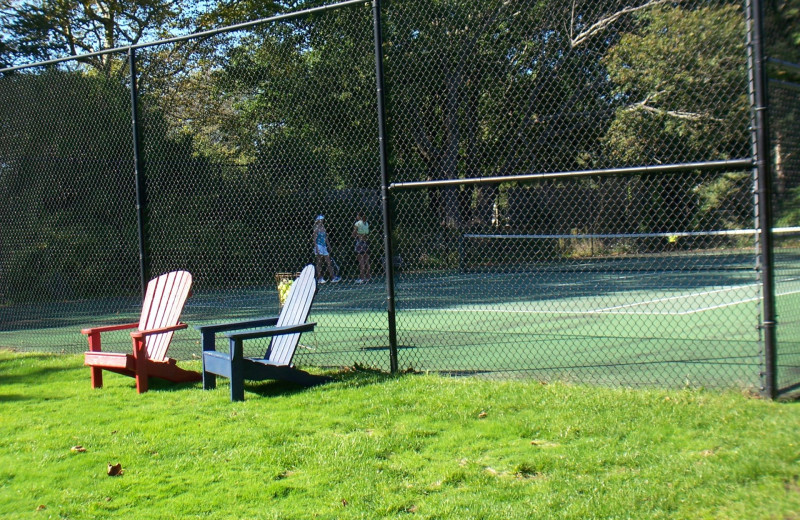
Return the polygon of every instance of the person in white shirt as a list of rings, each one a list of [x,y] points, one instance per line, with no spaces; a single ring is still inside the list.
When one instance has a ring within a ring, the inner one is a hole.
[[[370,263],[368,245],[369,225],[365,217],[363,211],[357,215],[358,219],[354,224],[352,234],[355,239],[355,252],[358,260],[360,277],[356,281],[357,284],[370,282]]]

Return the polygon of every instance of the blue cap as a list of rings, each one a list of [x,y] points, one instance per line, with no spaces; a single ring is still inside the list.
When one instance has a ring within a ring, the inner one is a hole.
[[[324,220],[324,215],[318,215],[316,218],[317,222],[319,220]]]

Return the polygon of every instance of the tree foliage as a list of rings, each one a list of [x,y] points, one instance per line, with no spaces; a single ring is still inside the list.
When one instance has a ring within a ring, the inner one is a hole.
[[[142,42],[144,40],[167,36],[172,32],[187,29],[190,25],[190,18],[196,14],[194,3],[181,0],[46,0],[39,1],[18,0],[5,0],[0,6],[0,17],[4,26],[6,54],[12,56],[15,63],[39,61],[68,56],[78,56]],[[79,58],[97,70],[110,74],[114,66],[113,56],[107,55]]]
[[[129,94],[120,83],[101,77],[68,72],[48,71],[42,74],[16,74],[0,79],[0,191],[3,195],[3,207],[0,211],[0,245],[4,292],[18,299],[96,297],[136,289],[129,282],[138,269],[136,254],[135,205],[131,146]],[[40,274],[31,278],[31,269]]]
[[[385,89],[391,170],[396,181],[461,178],[746,158],[751,154],[744,18],[740,2],[573,0],[407,0],[384,2]],[[190,264],[212,266],[228,280],[259,270],[258,263],[292,239],[298,221],[307,220],[312,200],[335,199],[329,207],[346,207],[353,193],[377,192],[380,180],[371,7],[363,4],[178,43],[161,44],[137,50],[144,165],[154,219],[172,219],[174,226],[151,229],[154,247]],[[4,77],[3,91],[15,92],[0,109],[0,164],[7,193],[21,193],[14,209],[24,213],[36,198],[66,201],[45,207],[46,216],[33,216],[46,239],[36,243],[67,245],[111,233],[110,217],[80,215],[77,204],[115,206],[74,186],[91,186],[100,176],[131,175],[129,93],[122,58],[80,57],[83,66],[62,66],[73,72],[40,69]],[[513,217],[517,231],[589,227],[596,231],[664,231],[751,226],[752,212],[747,173],[689,174],[561,181],[547,185],[461,187],[428,191],[400,224],[402,236],[426,235],[434,248],[469,229],[484,230],[496,224],[497,211]],[[182,0],[54,1],[31,2],[0,0],[3,27],[0,61],[9,64],[102,50],[168,35],[267,17],[280,12],[324,5],[322,0],[269,1],[233,0],[195,6]],[[769,1],[767,24],[775,57],[797,60],[799,0]],[[53,162],[58,179],[49,185],[35,183],[36,156]],[[571,201],[562,212],[542,203],[521,212],[523,202],[552,196]],[[3,245],[4,251],[17,248],[14,262],[34,262],[41,249]],[[269,223],[260,208],[287,207],[281,222]],[[76,114],[49,111],[57,94]],[[792,128],[795,111],[783,112],[780,128]],[[229,250],[231,260],[215,258],[213,251]],[[92,265],[77,280],[103,268]],[[786,193],[798,185],[787,179]]]

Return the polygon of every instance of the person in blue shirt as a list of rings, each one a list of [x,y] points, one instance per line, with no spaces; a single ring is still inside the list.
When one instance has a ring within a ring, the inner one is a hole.
[[[328,281],[322,275],[322,265],[323,259],[327,267],[331,282],[336,283],[342,279],[338,276],[335,276],[330,257],[328,237],[324,224],[324,215],[318,215],[315,220],[313,231],[313,239],[314,251],[316,262],[316,272],[319,284],[323,284]]]

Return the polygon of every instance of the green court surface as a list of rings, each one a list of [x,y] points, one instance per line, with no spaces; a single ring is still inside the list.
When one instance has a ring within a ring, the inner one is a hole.
[[[760,289],[751,272],[734,271],[715,275],[684,273],[567,273],[450,275],[406,277],[398,281],[397,329],[399,367],[463,374],[477,373],[632,385],[688,385],[758,387],[763,355],[758,325],[761,302]],[[340,356],[354,358],[364,363],[388,367],[388,350],[384,335],[363,334],[355,338],[349,333],[363,323],[386,319],[378,314],[336,307],[343,304],[323,299],[314,318],[319,322],[318,345],[300,356],[318,365],[334,364]],[[796,288],[785,281],[780,301],[799,303]]]
[[[534,272],[481,273],[437,272],[399,274],[396,281],[396,318],[399,368],[462,375],[478,374],[502,377],[529,377],[613,385],[697,386],[758,388],[762,385],[763,344],[758,326],[762,304],[760,286],[752,269],[725,269],[718,270],[585,272],[544,268]],[[300,365],[336,367],[358,364],[389,370],[390,361],[385,288],[381,280],[359,286],[348,281],[320,286],[310,319],[318,324],[315,333],[304,335],[295,360]],[[74,302],[28,309],[28,315],[17,309],[16,327],[0,332],[0,347],[76,352],[86,350],[86,339],[79,333],[82,326],[137,321],[136,301]],[[275,287],[237,291],[197,291],[187,304],[183,318],[191,327],[177,334],[169,354],[180,359],[199,358],[199,336],[193,325],[275,314],[279,311]],[[800,281],[784,272],[777,280],[778,308],[800,309]],[[131,341],[124,332],[104,337],[104,349],[129,350]],[[785,366],[778,368],[789,381],[794,381],[798,356],[784,352]],[[787,327],[781,339],[789,348],[797,347],[796,327]],[[258,355],[267,347],[265,343],[254,342],[246,346],[246,355]],[[221,337],[217,349],[228,348]],[[128,310],[107,311],[114,306]]]

